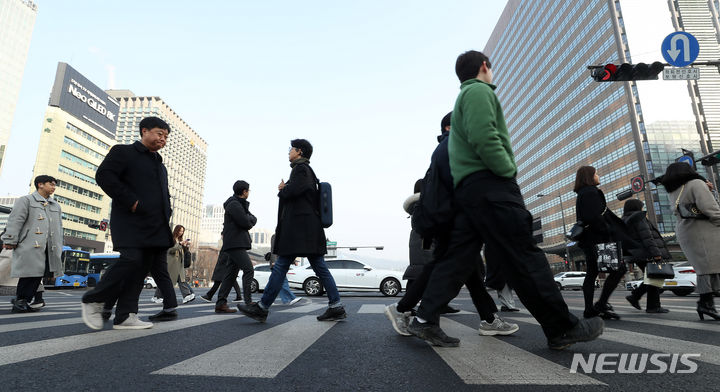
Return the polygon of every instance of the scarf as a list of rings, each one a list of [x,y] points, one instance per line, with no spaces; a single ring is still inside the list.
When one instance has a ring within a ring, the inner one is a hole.
[[[296,159],[290,163],[290,167],[293,168],[297,165],[300,164],[305,163],[309,164],[310,163],[309,159],[302,157]]]

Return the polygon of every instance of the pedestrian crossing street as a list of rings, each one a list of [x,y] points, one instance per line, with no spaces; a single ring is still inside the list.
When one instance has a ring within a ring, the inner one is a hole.
[[[28,314],[12,314],[8,303],[0,304],[0,367],[28,363],[38,359],[50,364],[73,355],[87,355],[114,345],[146,345],[150,338],[167,335],[182,337],[191,330],[211,328],[220,334],[243,334],[222,344],[193,346],[192,355],[180,357],[174,362],[152,369],[147,374],[155,376],[191,376],[266,379],[274,379],[315,346],[353,331],[367,340],[368,352],[345,353],[370,360],[375,345],[382,353],[397,348],[418,350],[424,343],[415,338],[399,337],[393,330],[383,313],[386,303],[347,302],[348,320],[340,323],[320,323],[315,318],[327,306],[324,299],[306,299],[300,307],[274,306],[266,324],[260,324],[238,314],[215,314],[213,304],[193,302],[178,308],[180,316],[176,321],[155,323],[152,329],[133,331],[110,329],[110,322],[103,331],[92,331],[83,324],[80,315],[79,297],[66,299],[56,296],[40,312]],[[622,322],[608,321],[603,335],[596,342],[575,345],[560,353],[549,351],[537,322],[525,311],[502,315],[505,320],[520,324],[520,331],[510,337],[484,337],[477,334],[478,315],[465,310],[443,318],[440,323],[447,334],[461,339],[460,348],[421,347],[418,355],[438,357],[454,375],[468,385],[613,385],[608,380],[596,374],[570,373],[569,364],[573,353],[623,352],[700,353],[697,362],[720,367],[720,322],[691,321],[694,310],[679,306],[670,313],[676,318],[651,316],[641,312],[631,313],[629,306],[615,305],[616,311],[625,312]],[[158,311],[160,307],[143,297],[140,306],[140,317],[146,317]],[[583,309],[571,306],[570,310],[579,315]],[[692,331],[695,338],[687,339],[687,331]],[[342,330],[343,334],[330,335],[333,330]],[[262,360],[240,360],[249,358]]]

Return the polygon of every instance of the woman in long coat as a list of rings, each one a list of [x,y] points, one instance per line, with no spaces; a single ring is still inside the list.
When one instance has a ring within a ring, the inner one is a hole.
[[[688,260],[693,266],[697,275],[696,292],[700,294],[700,298],[697,304],[697,311],[701,320],[706,315],[718,320],[720,316],[714,305],[713,293],[720,291],[720,207],[713,196],[705,179],[701,176],[690,166],[682,162],[670,164],[661,179],[661,183],[669,193],[671,205],[678,220],[676,227],[676,235],[679,243]],[[677,206],[694,203],[707,219],[684,219],[679,214]]]

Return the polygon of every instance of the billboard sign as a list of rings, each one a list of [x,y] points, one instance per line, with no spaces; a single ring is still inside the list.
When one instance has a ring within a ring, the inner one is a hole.
[[[74,116],[88,125],[107,134],[110,138],[114,138],[117,126],[117,116],[120,106],[118,102],[104,91],[66,63],[59,62],[55,80],[51,94],[49,105],[58,107]]]

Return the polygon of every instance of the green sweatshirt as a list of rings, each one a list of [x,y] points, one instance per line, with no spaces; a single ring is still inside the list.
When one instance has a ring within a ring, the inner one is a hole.
[[[494,92],[495,86],[476,79],[472,79],[463,82],[452,115],[450,137],[448,147],[451,171],[455,187],[467,176],[477,171],[488,170],[501,177],[511,178],[516,175],[517,168],[500,102]]]

